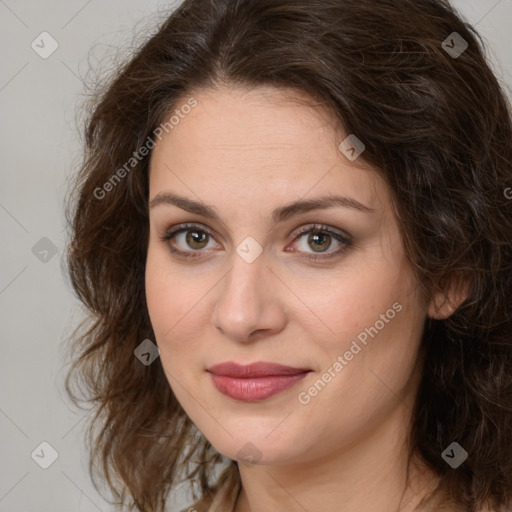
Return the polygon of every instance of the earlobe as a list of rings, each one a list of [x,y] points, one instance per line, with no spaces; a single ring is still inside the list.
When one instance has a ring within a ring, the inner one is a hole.
[[[433,298],[429,303],[427,313],[428,317],[438,320],[442,320],[451,316],[468,296],[470,292],[470,283],[468,279],[460,275],[454,275],[449,281],[449,285],[442,290],[436,291],[433,296]]]

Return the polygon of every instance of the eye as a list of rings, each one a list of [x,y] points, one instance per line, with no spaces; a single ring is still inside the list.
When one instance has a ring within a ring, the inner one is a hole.
[[[166,233],[161,239],[169,243],[169,247],[172,253],[175,253],[186,258],[194,258],[200,256],[199,252],[208,246],[208,239],[212,237],[212,235],[210,231],[198,225],[184,224],[173,227],[174,228]],[[180,241],[182,249],[177,249],[173,246]]]
[[[300,255],[299,257],[315,261],[328,259],[339,255],[349,247],[353,245],[350,236],[333,230],[327,226],[315,224],[303,227],[298,233],[294,233],[294,242],[299,239],[299,253],[306,253],[306,255]],[[201,253],[202,249],[208,249],[208,243],[213,237],[212,233],[207,229],[201,226],[192,224],[182,224],[174,227],[160,238],[168,244],[171,252],[187,259],[201,257]],[[339,246],[336,250],[327,251],[334,244]],[[307,248],[313,248],[313,253],[308,252]],[[176,245],[181,246],[181,248],[176,248]],[[287,248],[287,252],[296,252],[290,251]],[[305,235],[309,235],[306,240]]]
[[[348,248],[354,244],[349,236],[333,230],[326,225],[316,225],[310,226],[306,226],[296,233],[294,241],[298,239],[299,251],[308,254],[305,256],[299,256],[307,259],[316,261],[323,259],[327,259],[338,256]],[[330,251],[327,250],[333,245],[338,245],[337,249]],[[313,249],[313,253],[308,253],[308,248]]]

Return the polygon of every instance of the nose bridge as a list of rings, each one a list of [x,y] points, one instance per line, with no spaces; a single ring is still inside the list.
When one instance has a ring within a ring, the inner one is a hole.
[[[267,270],[264,259],[261,255],[252,261],[244,259],[239,253],[233,256],[231,271],[228,274],[222,293],[221,300],[230,308],[230,312],[235,313],[240,319],[245,318],[255,318],[262,299],[261,294],[264,291],[261,285],[265,278],[264,274]]]
[[[242,340],[249,340],[252,331],[271,328],[276,317],[270,310],[276,307],[275,301],[269,300],[269,288],[266,284],[269,277],[270,271],[267,267],[267,262],[261,251],[255,252],[257,248],[248,241],[240,244],[237,248],[237,253],[233,255],[231,268],[219,290],[212,321],[215,327],[223,332],[226,336]]]
[[[252,296],[256,300],[262,290],[258,290],[258,283],[265,279],[265,273],[269,271],[266,266],[266,260],[263,248],[254,237],[248,236],[236,246],[236,253],[232,254],[231,270],[228,274],[224,292],[237,299],[243,301],[246,295]]]

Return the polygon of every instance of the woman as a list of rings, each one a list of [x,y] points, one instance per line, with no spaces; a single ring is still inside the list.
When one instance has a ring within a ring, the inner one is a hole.
[[[82,398],[98,405],[90,428],[92,476],[95,460],[119,504],[131,504],[143,512],[164,511],[168,494],[182,481],[199,484],[198,501],[184,510],[212,511],[505,511],[512,507],[511,383],[512,202],[505,192],[512,182],[512,129],[510,104],[486,61],[478,34],[443,0],[185,0],[98,96],[86,128],[86,155],[68,211],[72,230],[67,267],[74,290],[93,315],[85,330],[77,330],[75,344],[79,353],[68,376],[67,391],[79,401],[73,382],[82,384]]]

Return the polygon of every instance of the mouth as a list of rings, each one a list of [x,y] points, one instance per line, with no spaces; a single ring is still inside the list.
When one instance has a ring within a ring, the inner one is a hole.
[[[242,365],[232,362],[226,362],[211,367],[205,370],[211,374],[213,384],[219,392],[235,400],[247,402],[255,402],[264,400],[292,387],[312,370],[308,368],[299,368],[266,362],[259,362],[246,365]]]

